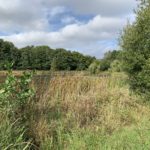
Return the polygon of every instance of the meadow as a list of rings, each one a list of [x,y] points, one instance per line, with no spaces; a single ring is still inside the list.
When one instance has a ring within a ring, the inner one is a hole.
[[[87,72],[58,73],[60,72],[54,73],[53,74],[48,72],[44,73],[40,72],[37,76],[33,78],[31,85],[36,92],[34,97],[29,102],[28,107],[25,108],[28,113],[28,128],[25,130],[28,130],[26,141],[21,141],[22,135],[18,136],[19,130],[23,130],[16,125],[17,120],[12,123],[8,119],[9,117],[6,112],[0,110],[0,144],[1,148],[6,150],[10,149],[12,150],[21,149],[60,150],[125,150],[139,150],[143,149],[148,150],[150,147],[150,105],[143,101],[141,97],[136,95],[129,90],[128,82],[128,77],[123,73],[109,73],[97,75],[91,75]],[[1,83],[5,76],[5,72],[1,72]],[[15,73],[13,73],[19,75],[23,72]]]

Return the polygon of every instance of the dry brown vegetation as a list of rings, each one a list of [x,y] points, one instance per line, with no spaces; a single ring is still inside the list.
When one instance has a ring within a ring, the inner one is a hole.
[[[26,114],[28,114],[28,127],[29,129],[27,135],[33,142],[32,144],[34,149],[48,150],[55,149],[75,150],[79,149],[100,149],[104,150],[111,149],[116,149],[120,150],[120,146],[123,149],[138,149],[140,150],[143,145],[149,147],[150,145],[149,141],[150,139],[149,127],[150,113],[149,105],[144,104],[140,97],[132,93],[129,89],[127,81],[127,76],[123,73],[112,73],[111,76],[103,75],[105,76],[97,75],[89,75],[85,72],[67,73],[60,73],[41,75],[35,76],[32,85],[36,92],[35,97],[31,100],[27,106]],[[2,122],[0,127],[0,131],[4,131],[5,123],[7,123],[4,114],[0,113]],[[5,132],[0,135],[4,136]]]
[[[31,136],[34,137],[35,142],[40,145],[45,141],[48,141],[52,143],[52,147],[56,149],[59,138],[61,138],[61,134],[66,134],[70,133],[75,130],[89,130],[94,133],[98,132],[103,133],[110,135],[114,132],[126,127],[137,125],[141,123],[141,118],[147,117],[150,113],[149,107],[146,106],[139,103],[138,97],[134,95],[129,92],[128,84],[126,82],[127,77],[123,74],[115,74],[110,77],[85,76],[81,75],[71,76],[60,76],[54,77],[50,80],[45,80],[48,82],[47,87],[44,91],[44,94],[42,94],[35,100],[31,106],[32,117],[31,122],[30,131]],[[62,145],[66,148],[67,141],[61,139]],[[38,91],[42,91],[43,87],[42,85],[38,87]]]

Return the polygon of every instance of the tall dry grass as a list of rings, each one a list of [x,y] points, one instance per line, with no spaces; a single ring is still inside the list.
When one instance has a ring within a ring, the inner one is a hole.
[[[129,89],[126,75],[122,73],[112,73],[111,76],[106,74],[95,76],[90,75],[86,72],[60,72],[50,73],[40,72],[34,79],[32,84],[35,88],[36,92],[34,99],[29,102],[27,107],[28,121],[28,125],[26,130],[28,135],[27,140],[32,141],[32,143],[23,142],[22,138],[22,134],[18,137],[13,134],[22,133],[24,129],[18,128],[17,123],[13,123],[9,121],[9,116],[0,109],[0,146],[7,145],[6,149],[22,149],[28,147],[25,149],[56,150],[85,150],[87,149],[92,150],[99,149],[97,150],[126,149],[137,149],[139,150],[144,149],[148,150],[150,146],[150,132],[149,128],[150,124],[150,105],[143,102],[140,97],[132,93]]]
[[[109,77],[86,76],[82,75],[70,76],[69,75],[53,77],[51,80],[45,80],[49,83],[47,87],[44,91],[44,94],[40,95],[30,106],[31,115],[30,124],[30,133],[34,140],[36,144],[42,149],[68,149],[71,143],[70,139],[68,139],[68,136],[74,133],[78,132],[82,133],[82,131],[90,131],[90,133],[99,133],[99,135],[111,135],[116,132],[124,128],[133,126],[137,126],[141,124],[142,120],[147,119],[150,114],[150,110],[149,107],[139,102],[139,98],[135,95],[130,92],[128,86],[127,81],[127,77],[123,74],[114,74]],[[42,84],[38,90],[43,89]],[[86,148],[81,146],[80,148],[82,149]]]

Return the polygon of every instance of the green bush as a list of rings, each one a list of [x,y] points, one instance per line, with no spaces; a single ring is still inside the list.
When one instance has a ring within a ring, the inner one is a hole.
[[[110,71],[117,72],[121,72],[122,70],[122,65],[121,61],[117,60],[115,60],[111,63],[110,67]]]
[[[136,12],[136,21],[132,24],[128,24],[124,30],[122,35],[121,38],[121,44],[122,48],[124,51],[124,58],[123,56],[124,61],[125,71],[128,73],[129,77],[129,81],[131,89],[140,94],[144,95],[149,98],[150,98],[150,1],[148,0],[145,1],[141,0],[141,2]]]
[[[101,63],[99,70],[102,71],[107,71],[111,68],[111,64],[114,62],[112,61],[119,60],[121,59],[122,51],[116,50],[112,50],[114,51],[109,51],[104,54],[104,58],[102,60],[101,58],[100,65]]]
[[[95,61],[90,65],[88,69],[91,74],[95,74],[99,72],[100,70],[100,61],[96,60],[98,61]]]
[[[30,86],[31,79],[32,77],[32,73],[26,72],[24,72],[22,76],[18,78],[14,76],[11,69],[12,65],[13,64],[9,64],[8,69],[8,73],[4,84],[2,86],[1,84],[0,93],[0,115],[4,117],[1,123],[0,124],[0,145],[2,149],[26,149],[30,146],[31,140],[28,136],[27,134],[28,130],[28,121],[29,115],[28,110],[29,102],[34,95],[34,91],[33,90]]]
[[[101,60],[101,64],[100,69],[102,71],[107,71],[110,67],[110,63],[112,63],[108,60],[105,59]]]

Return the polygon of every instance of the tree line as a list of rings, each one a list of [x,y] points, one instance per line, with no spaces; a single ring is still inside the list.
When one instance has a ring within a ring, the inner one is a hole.
[[[92,62],[96,59],[95,57],[87,56],[84,55],[78,52],[73,51],[68,51],[64,49],[60,48],[56,49],[53,49],[47,46],[27,46],[23,48],[18,49],[20,48],[15,47],[13,43],[0,39],[0,70],[4,70],[5,68],[5,64],[9,62],[13,62],[14,64],[13,69],[20,70],[28,69],[45,70],[51,70],[49,69],[58,70],[83,70],[87,69]]]

